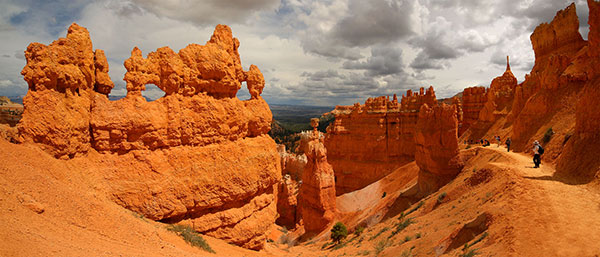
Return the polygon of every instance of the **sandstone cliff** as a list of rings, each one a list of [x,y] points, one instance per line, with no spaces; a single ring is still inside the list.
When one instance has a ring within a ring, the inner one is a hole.
[[[566,180],[571,183],[587,183],[594,180],[597,185],[600,181],[600,160],[597,155],[600,151],[600,145],[597,143],[600,139],[600,113],[597,109],[600,103],[600,71],[598,68],[600,64],[600,3],[593,0],[588,0],[589,12],[589,20],[590,30],[588,35],[589,43],[588,47],[581,50],[576,61],[569,68],[569,70],[582,71],[586,74],[587,81],[576,104],[576,114],[575,127],[572,136],[570,136],[563,152],[557,161],[557,176]]]
[[[579,23],[574,3],[557,13],[552,22],[539,25],[530,37],[535,55],[535,64],[530,74],[526,75],[524,82],[518,84],[508,65],[507,69],[503,75],[493,80],[487,93],[484,105],[480,110],[477,119],[464,134],[461,139],[477,139],[485,138],[489,140],[498,135],[505,139],[510,136],[512,140],[511,149],[518,151],[526,151],[531,147],[531,143],[535,140],[541,141],[547,135],[543,143],[546,149],[545,161],[550,162],[559,156],[568,137],[574,129],[575,111],[573,103],[577,101],[589,75],[593,73],[593,65],[589,65],[587,53],[591,47],[584,41],[579,33]],[[466,121],[469,115],[469,107],[462,106]],[[463,99],[464,104],[469,100]]]
[[[399,167],[413,160],[415,151],[414,136],[419,110],[423,104],[433,105],[437,103],[433,87],[426,90],[422,87],[418,93],[414,93],[409,89],[399,103],[395,94],[391,101],[385,97],[370,98],[362,105],[358,103],[351,107],[347,106],[336,106],[335,120],[327,129],[327,134],[325,140],[325,145],[328,151],[328,158],[334,169],[337,181],[336,186],[336,193],[339,195],[362,188],[380,179]]]
[[[428,194],[434,192],[452,179],[461,171],[464,164],[459,154],[458,143],[458,122],[456,108],[455,106],[445,105],[429,107],[426,103],[420,110],[416,128],[415,141],[416,147],[415,156],[415,160],[420,169],[419,176],[419,187],[421,194]]]
[[[314,128],[312,140],[308,142],[305,152],[308,161],[303,173],[302,180],[302,184],[299,191],[298,200],[299,213],[305,229],[305,234],[310,235],[316,234],[328,228],[329,224],[334,221],[336,209],[336,193],[334,172],[332,167],[327,160],[327,151],[319,134],[316,128],[318,125],[318,119],[312,119],[311,122]],[[314,120],[316,120],[317,124],[314,124]]]
[[[101,171],[106,194],[117,203],[150,219],[188,224],[198,231],[250,249],[261,249],[277,214],[274,187],[281,177],[281,165],[275,142],[267,135],[272,117],[269,107],[260,95],[264,86],[264,79],[257,66],[251,66],[249,71],[243,71],[238,53],[239,41],[233,37],[229,26],[219,25],[206,45],[192,44],[176,53],[166,46],[143,57],[140,49],[134,48],[131,58],[125,61],[127,89],[127,97],[117,101],[109,101],[107,95],[113,86],[108,74],[108,64],[102,50],[93,51],[92,44],[86,29],[73,23],[67,35],[47,46],[37,43],[31,44],[26,51],[27,65],[22,72],[29,85],[29,91],[24,100],[25,111],[18,127],[22,141],[37,143],[49,153],[60,158],[81,157],[104,167]],[[146,84],[156,84],[166,96],[149,103],[140,95]],[[253,97],[243,102],[234,96],[245,80]]]

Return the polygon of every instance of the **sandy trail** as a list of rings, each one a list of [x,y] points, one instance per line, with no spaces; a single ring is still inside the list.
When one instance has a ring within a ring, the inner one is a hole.
[[[569,185],[558,180],[553,177],[555,170],[551,164],[544,163],[543,156],[541,168],[533,168],[532,154],[507,152],[505,147],[489,147],[511,159],[509,163],[503,162],[494,164],[515,170],[516,174],[522,176],[525,187],[519,194],[523,201],[517,201],[514,212],[507,215],[515,217],[515,222],[526,222],[516,227],[526,227],[531,228],[517,233],[516,249],[532,247],[540,254],[556,256],[600,256],[600,214],[600,194],[595,190],[585,185]]]

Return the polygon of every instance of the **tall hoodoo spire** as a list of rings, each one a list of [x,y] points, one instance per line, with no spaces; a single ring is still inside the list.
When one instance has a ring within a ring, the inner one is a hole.
[[[509,60],[509,56],[507,56],[507,66],[506,71],[510,71],[511,70],[510,67]]]

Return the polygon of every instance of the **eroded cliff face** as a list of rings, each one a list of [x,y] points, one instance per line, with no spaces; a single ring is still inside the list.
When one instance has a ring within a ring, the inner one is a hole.
[[[415,142],[416,146],[415,160],[420,169],[418,182],[421,193],[426,195],[435,191],[455,177],[462,169],[464,164],[459,154],[458,141],[458,123],[456,107],[449,105],[443,104],[430,107],[427,105],[423,105],[420,110],[416,128]]]
[[[422,87],[418,93],[414,93],[410,90],[403,96],[400,103],[395,95],[392,100],[386,97],[368,98],[364,105],[358,103],[353,106],[336,106],[335,120],[327,129],[325,144],[328,151],[328,158],[335,171],[336,179],[336,193],[339,195],[362,188],[384,177],[397,168],[413,160],[415,151],[414,136],[419,110],[423,104],[434,105],[437,101],[432,87],[426,90]]]
[[[336,210],[336,192],[334,170],[327,160],[327,151],[319,134],[315,127],[312,140],[309,141],[306,147],[305,153],[308,161],[303,172],[302,181],[298,196],[298,210],[304,226],[305,234],[310,235],[314,235],[328,228],[329,224],[334,221]]]
[[[117,101],[109,101],[107,95],[114,85],[108,76],[108,64],[102,50],[93,51],[89,34],[85,28],[72,24],[67,35],[48,46],[37,43],[31,44],[26,51],[27,65],[22,72],[30,89],[24,101],[25,111],[18,127],[22,141],[37,143],[49,153],[60,158],[82,157],[99,167],[106,184],[100,187],[117,203],[150,219],[189,224],[198,231],[250,249],[260,249],[264,245],[267,232],[275,221],[276,207],[274,188],[281,178],[281,163],[275,142],[267,135],[272,117],[269,107],[260,95],[264,86],[264,79],[257,66],[251,66],[249,71],[243,71],[237,50],[239,43],[227,26],[219,25],[206,45],[191,44],[177,53],[166,47],[161,48],[144,58],[140,50],[134,47],[131,58],[125,61],[128,97]],[[165,96],[149,103],[140,95],[146,84],[154,84],[165,92]],[[243,81],[246,81],[252,98],[245,101],[238,100],[235,96]]]
[[[472,125],[478,121],[479,115],[480,112],[487,101],[487,89],[484,87],[468,87],[463,90],[462,101],[462,107],[463,117],[459,134],[463,134],[467,129],[471,128]]]
[[[553,116],[562,109],[561,101],[567,96],[578,90],[586,78],[585,74],[569,66],[575,59],[581,49],[587,45],[579,33],[579,23],[574,3],[565,9],[558,12],[552,22],[539,25],[531,36],[531,40],[536,57],[534,66],[530,74],[526,75],[526,80],[515,88],[515,94],[511,114],[514,118],[513,133],[513,142],[515,149],[522,149],[529,146],[539,128]]]
[[[588,47],[581,50],[576,61],[568,69],[578,71],[584,71],[587,79],[576,105],[576,119],[573,134],[568,140],[561,155],[557,160],[556,175],[572,183],[587,183],[594,180],[597,184],[600,180],[600,160],[597,155],[600,151],[600,145],[596,143],[600,140],[600,112],[596,109],[600,104],[600,70],[598,69],[600,53],[600,2],[592,0],[588,0],[589,12],[589,20],[590,30],[588,35],[589,43]]]

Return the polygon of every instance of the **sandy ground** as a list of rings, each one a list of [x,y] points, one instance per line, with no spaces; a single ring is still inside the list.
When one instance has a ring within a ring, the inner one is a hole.
[[[469,242],[483,256],[600,256],[600,193],[596,188],[585,185],[568,185],[553,178],[554,166],[543,163],[541,169],[534,169],[530,156],[518,153],[507,153],[503,147],[474,147],[462,152],[469,158],[463,171],[458,177],[435,193],[418,202],[399,205],[400,196],[414,185],[417,169],[413,162],[397,170],[383,179],[361,190],[338,197],[340,219],[346,223],[351,231],[360,224],[367,227],[361,235],[352,234],[339,245],[329,245],[326,232],[320,237],[295,245],[278,243],[288,232],[275,230],[271,237],[275,242],[267,243],[266,249],[259,252],[251,251],[204,236],[216,253],[211,254],[189,245],[172,232],[166,230],[166,225],[143,218],[113,203],[105,197],[99,185],[100,175],[89,173],[90,168],[83,159],[64,161],[52,158],[33,145],[14,145],[0,139],[0,256],[377,256],[457,256],[465,251],[459,246]],[[464,229],[476,218],[482,216],[489,217],[475,230]],[[393,233],[407,218],[413,222],[403,229]],[[443,251],[438,249],[444,242],[453,245]],[[402,219],[398,213],[413,211]]]

